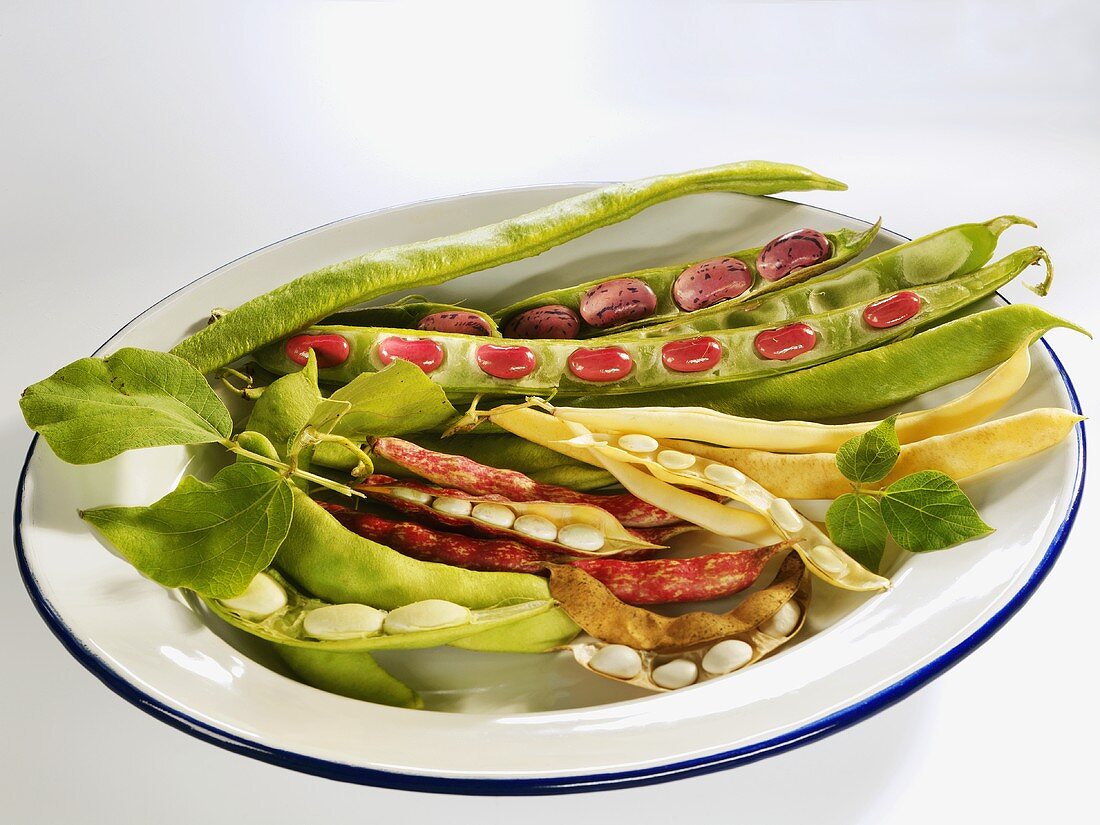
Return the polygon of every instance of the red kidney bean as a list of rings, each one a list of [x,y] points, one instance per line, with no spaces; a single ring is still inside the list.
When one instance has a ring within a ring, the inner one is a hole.
[[[405,360],[417,365],[426,373],[432,372],[442,364],[444,356],[443,350],[438,342],[425,338],[407,338],[395,336],[391,336],[380,341],[377,347],[377,354],[380,361],[386,366],[396,359]]]
[[[893,327],[910,319],[921,309],[922,300],[918,294],[910,291],[903,291],[876,301],[868,305],[863,312],[863,317],[866,323],[873,328],[882,329]]]
[[[533,351],[526,346],[506,346],[487,344],[476,348],[476,360],[482,371],[494,377],[502,379],[519,379],[530,375],[535,369],[537,365],[537,360]]]
[[[812,229],[803,229],[780,236],[768,243],[759,254],[757,261],[757,269],[763,279],[770,281],[776,281],[786,276],[796,269],[819,263],[830,257],[831,253],[830,241],[824,234]]]
[[[670,370],[682,373],[694,373],[711,369],[717,365],[721,359],[723,351],[721,343],[712,337],[706,336],[697,338],[670,342],[663,345],[661,353],[662,362]]]
[[[597,494],[581,493],[565,487],[540,483],[519,472],[485,466],[466,457],[436,452],[397,437],[385,437],[372,440],[371,448],[374,453],[436,484],[456,487],[476,495],[497,495],[512,501],[543,501],[586,504],[602,507],[626,527],[661,527],[681,523],[677,517],[628,493],[614,494]]]
[[[677,278],[672,287],[672,297],[679,308],[685,311],[692,311],[707,307],[742,295],[753,284],[754,276],[747,264],[737,258],[725,257],[699,262],[684,270]]]
[[[665,558],[633,561],[625,559],[578,559],[569,561],[568,565],[580,568],[601,582],[622,601],[635,605],[682,603],[722,598],[742,591],[754,583],[769,560],[792,546],[790,541],[765,547],[735,552],[721,552],[686,558]]]
[[[580,318],[571,308],[561,305],[550,305],[531,309],[517,315],[506,324],[504,331],[505,337],[523,339],[571,339],[576,338],[580,329]]]
[[[315,354],[318,367],[322,368],[338,366],[348,359],[350,352],[349,340],[338,334],[328,334],[310,335],[306,334],[292,337],[286,342],[285,351],[288,358],[298,364],[305,365],[308,360],[308,353],[312,349]]]
[[[657,299],[652,289],[644,281],[634,278],[619,278],[602,283],[587,290],[580,300],[579,311],[582,318],[590,325],[597,328],[604,328],[631,321],[640,320],[652,315],[656,307]]]
[[[445,311],[427,315],[420,319],[417,325],[417,329],[427,331],[433,331],[481,336],[491,336],[492,328],[486,319],[474,312],[462,311]]]
[[[627,351],[619,347],[604,347],[600,348],[579,348],[570,354],[567,362],[570,372],[579,379],[594,382],[604,383],[617,381],[627,376],[633,368],[633,359]]]
[[[754,343],[757,353],[764,358],[772,360],[790,360],[805,352],[811,351],[816,344],[817,336],[815,331],[805,323],[796,323],[780,328],[763,331],[756,336]]]
[[[760,574],[769,559],[791,546],[790,541],[772,546],[736,552],[717,553],[685,559],[656,559],[637,561],[618,559],[570,559],[566,564],[581,568],[600,581],[619,599],[630,604],[662,604],[708,600],[732,595],[750,586]],[[442,531],[411,522],[397,521],[373,514],[356,512],[338,504],[320,503],[344,526],[364,538],[384,544],[401,553],[423,561],[443,563],[468,569],[492,572],[546,573],[546,565],[554,558],[509,540],[474,538]]]

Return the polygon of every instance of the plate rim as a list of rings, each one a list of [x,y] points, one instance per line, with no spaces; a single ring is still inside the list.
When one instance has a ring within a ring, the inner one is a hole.
[[[397,772],[359,766],[285,750],[230,733],[169,706],[122,678],[71,631],[41,590],[27,560],[22,531],[26,479],[40,436],[32,436],[16,485],[13,520],[15,550],[20,577],[40,617],[70,655],[114,693],[164,723],[210,744],[266,763],[338,781],[400,790],[471,795],[507,796],[579,793],[656,784],[733,768],[803,746],[851,726],[892,706],[955,666],[983,644],[1026,604],[1058,560],[1080,509],[1087,461],[1087,443],[1083,420],[1075,425],[1076,465],[1070,504],[1044,553],[1026,581],[994,615],[959,642],[922,667],[873,694],[821,718],[773,738],[710,755],[646,768],[571,776],[498,778],[452,777]],[[521,190],[601,186],[603,182],[574,182],[497,188],[405,202],[341,218],[302,231],[247,252],[175,289],[131,319],[94,351],[96,355],[143,316],[195,284],[254,254],[342,223],[425,204]],[[1083,414],[1073,382],[1052,346],[1040,337],[1066,389],[1073,412]],[[854,222],[868,221],[837,211],[784,198],[769,198],[827,212]]]

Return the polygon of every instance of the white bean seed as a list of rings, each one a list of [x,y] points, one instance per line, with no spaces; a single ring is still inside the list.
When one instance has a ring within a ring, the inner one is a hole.
[[[715,463],[711,463],[706,466],[703,471],[703,475],[708,479],[718,484],[735,487],[745,482],[746,478],[742,472],[731,466]]]
[[[698,677],[698,666],[693,662],[686,659],[676,659],[659,666],[652,671],[651,677],[654,683],[661,687],[672,690],[684,687],[694,683]]]
[[[432,508],[437,511],[448,515],[459,516],[466,516],[470,515],[474,504],[469,500],[445,496],[441,496],[434,499],[432,503]]]
[[[396,634],[461,625],[470,621],[470,611],[465,607],[445,600],[429,599],[402,606],[388,613],[383,621],[383,628],[386,633]]]
[[[802,528],[804,523],[803,519],[794,509],[790,502],[782,498],[776,498],[769,504],[768,511],[771,518],[780,529],[790,533],[796,532]]]
[[[658,449],[659,445],[656,439],[644,434],[626,434],[619,437],[617,443],[619,447],[630,452],[641,453],[649,453]]]
[[[355,603],[327,605],[306,612],[303,622],[303,629],[309,636],[324,640],[337,640],[358,638],[375,635],[381,630],[386,613],[373,607]]]
[[[799,606],[792,600],[787,602],[769,619],[759,626],[759,630],[768,635],[779,638],[783,638],[790,635],[797,627],[801,614]]]
[[[557,537],[558,531],[557,526],[546,518],[536,515],[524,515],[517,518],[512,528],[521,534],[545,541],[553,541]]]
[[[702,660],[702,667],[705,672],[714,675],[723,675],[735,671],[748,663],[754,654],[752,646],[742,640],[730,639],[718,643],[708,650]]]
[[[831,548],[825,545],[816,545],[811,550],[809,554],[811,561],[815,564],[822,570],[828,573],[837,574],[843,573],[847,568],[847,563]]]
[[[589,666],[595,671],[621,679],[632,679],[640,673],[642,668],[642,661],[639,653],[626,645],[612,644],[602,648],[595,653],[589,662]]]
[[[684,470],[693,466],[696,462],[696,456],[676,450],[663,450],[658,453],[656,459],[657,463],[669,470]]]
[[[474,519],[496,527],[507,528],[512,527],[516,517],[514,512],[507,506],[500,504],[483,502],[476,505],[472,508],[471,514]]]
[[[261,572],[255,576],[244,591],[240,594],[231,598],[218,600],[223,606],[242,616],[255,619],[264,618],[282,609],[287,603],[287,597],[284,588],[268,574]]]
[[[432,496],[425,492],[405,487],[398,486],[390,488],[391,495],[397,498],[420,504],[428,504],[432,502]]]
[[[605,544],[605,536],[596,528],[589,525],[577,523],[564,526],[558,532],[557,539],[558,543],[575,550],[594,552],[601,550]]]

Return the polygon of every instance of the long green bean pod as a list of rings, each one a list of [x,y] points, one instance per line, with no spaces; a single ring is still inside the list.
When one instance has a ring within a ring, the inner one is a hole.
[[[657,203],[694,193],[725,192],[759,195],[819,189],[844,190],[846,185],[798,166],[761,161],[743,162],[617,184],[583,194],[499,223],[436,239],[386,248],[311,272],[246,302],[178,344],[172,351],[203,372],[210,372],[270,342],[316,322],[334,312],[397,290],[438,284],[469,273],[534,256],[601,227],[620,222]]]
[[[254,358],[265,368],[279,374],[296,370],[301,352],[313,341],[344,344],[344,361],[320,370],[321,380],[344,383],[362,373],[376,371],[396,357],[416,362],[449,393],[461,396],[474,394],[525,395],[557,393],[561,396],[584,395],[598,385],[605,395],[631,393],[642,390],[733,382],[777,375],[830,361],[907,336],[987,296],[1034,263],[1046,263],[1050,277],[1049,257],[1040,247],[1027,247],[983,268],[950,281],[899,292],[870,303],[861,303],[798,318],[777,329],[758,326],[716,331],[705,337],[686,335],[644,339],[629,335],[600,339],[598,348],[586,348],[571,340],[508,340],[490,343],[479,337],[405,330],[319,327],[257,351]]]
[[[668,322],[645,327],[636,333],[641,337],[658,337],[776,323],[853,304],[897,291],[940,283],[971,272],[987,264],[992,257],[1000,234],[1013,225],[1036,226],[1029,219],[1007,214],[983,223],[961,224],[929,234],[813,279],[786,286],[780,290],[743,303],[727,302],[686,314]]]

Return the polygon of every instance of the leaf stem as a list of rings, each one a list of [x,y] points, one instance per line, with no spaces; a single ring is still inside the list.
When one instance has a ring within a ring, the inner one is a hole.
[[[288,476],[294,476],[314,483],[318,485],[350,497],[365,497],[364,495],[348,486],[316,474],[293,467],[285,463],[251,451],[230,440],[224,440],[219,442],[232,452],[257,462],[281,471]]]
[[[360,445],[344,436],[317,431],[313,426],[307,426],[303,431],[300,438],[304,445],[326,442],[340,445],[350,452],[359,460],[359,464],[351,473],[353,477],[360,478],[373,471],[373,461],[371,455],[362,449]]]

